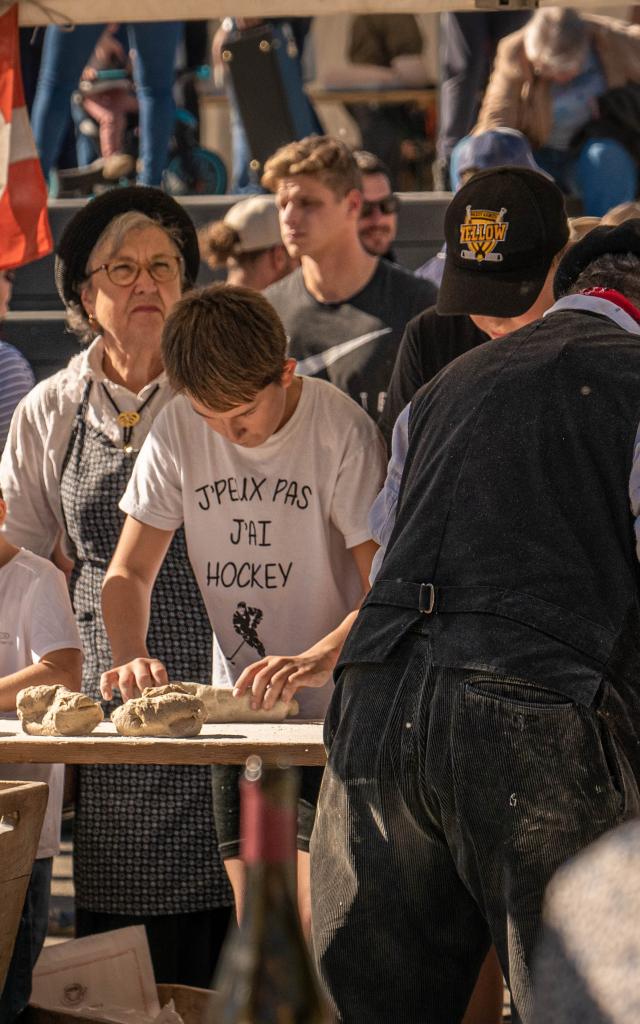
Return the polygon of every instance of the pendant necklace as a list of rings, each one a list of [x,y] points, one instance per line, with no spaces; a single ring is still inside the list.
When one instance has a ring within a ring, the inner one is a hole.
[[[126,454],[130,454],[134,451],[131,441],[133,430],[140,421],[141,418],[140,414],[155,395],[159,389],[159,383],[155,386],[137,410],[120,410],[103,381],[102,387],[106,396],[117,414],[116,421],[123,431],[123,440],[122,449]]]

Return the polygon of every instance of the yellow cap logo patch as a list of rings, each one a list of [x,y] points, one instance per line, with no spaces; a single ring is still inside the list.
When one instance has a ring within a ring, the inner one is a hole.
[[[510,224],[503,219],[507,211],[504,207],[497,211],[478,209],[472,209],[469,204],[466,208],[465,222],[460,225],[460,244],[468,246],[460,252],[462,258],[479,262],[485,261],[500,262],[504,259],[500,252],[495,252],[496,245],[504,241]]]

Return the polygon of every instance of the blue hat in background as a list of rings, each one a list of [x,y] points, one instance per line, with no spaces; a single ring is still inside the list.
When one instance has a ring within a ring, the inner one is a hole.
[[[485,131],[479,134],[466,136],[455,147],[452,154],[450,171],[452,188],[456,191],[460,185],[460,177],[470,169],[479,171],[490,169],[500,166],[514,166],[528,168],[549,177],[535,161],[529,142],[521,132],[515,129],[503,127]]]

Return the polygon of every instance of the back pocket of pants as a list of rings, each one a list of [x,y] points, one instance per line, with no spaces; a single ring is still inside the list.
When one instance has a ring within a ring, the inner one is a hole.
[[[465,691],[469,697],[475,696],[493,700],[523,712],[532,712],[559,711],[564,708],[571,709],[575,707],[574,702],[564,694],[525,681],[506,677],[497,681],[495,676],[487,677],[477,676],[466,680]]]

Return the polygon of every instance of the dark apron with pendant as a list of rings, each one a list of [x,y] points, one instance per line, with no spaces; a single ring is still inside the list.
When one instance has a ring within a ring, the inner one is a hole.
[[[219,856],[212,810],[211,773],[207,766],[139,765],[98,765],[79,768],[74,840],[74,877],[77,906],[94,912],[151,915],[195,912],[232,904],[232,897]],[[126,516],[117,508],[132,472],[136,453],[125,453],[85,420],[91,386],[89,381],[79,406],[63,465],[60,492],[66,528],[75,552],[75,565],[71,582],[71,594],[84,649],[83,692],[100,701],[99,676],[111,666],[111,652],[100,609],[101,586]],[[211,683],[212,635],[208,617],[188,559],[183,529],[176,532],[153,590],[147,642],[150,652],[165,664],[170,679]],[[105,717],[122,701],[118,692],[113,702],[103,702]]]

